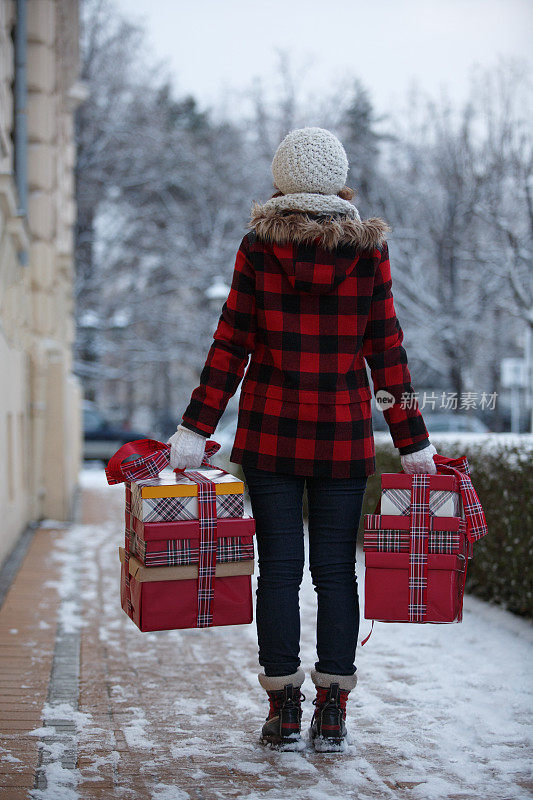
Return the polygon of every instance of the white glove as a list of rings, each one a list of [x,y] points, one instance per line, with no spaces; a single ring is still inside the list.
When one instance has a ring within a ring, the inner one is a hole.
[[[405,473],[410,474],[437,474],[436,466],[433,457],[437,452],[434,446],[430,444],[419,451],[400,456],[401,464]]]
[[[168,439],[167,443],[171,445],[170,462],[171,469],[182,468],[188,468],[192,469],[200,467],[203,459],[207,437],[200,434],[180,424],[174,434]]]

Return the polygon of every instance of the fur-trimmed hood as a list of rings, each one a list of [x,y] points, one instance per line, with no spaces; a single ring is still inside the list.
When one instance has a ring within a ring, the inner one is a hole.
[[[257,237],[266,242],[277,244],[311,244],[319,238],[319,246],[329,251],[341,246],[354,246],[358,252],[370,250],[381,247],[390,228],[384,220],[378,217],[362,220],[341,213],[323,214],[316,214],[305,211],[287,211],[254,202],[252,209],[249,227],[255,230]]]
[[[337,212],[321,213],[299,210],[274,208],[256,204],[252,208],[250,227],[254,229],[257,240],[272,244],[273,256],[279,263],[294,290],[298,292],[317,294],[331,293],[355,270],[361,255],[381,247],[389,227],[382,219],[376,218],[362,221],[354,207],[354,216]],[[288,244],[299,245],[290,253],[280,247]]]

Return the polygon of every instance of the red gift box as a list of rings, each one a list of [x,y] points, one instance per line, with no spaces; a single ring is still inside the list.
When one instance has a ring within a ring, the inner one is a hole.
[[[409,583],[411,538],[411,518],[404,515],[376,515],[367,515],[363,546],[365,553],[365,618],[381,621],[410,622],[409,608],[411,592]],[[417,621],[436,622],[449,622],[460,621],[462,617],[462,604],[468,549],[464,519],[449,517],[429,517],[426,574],[427,587],[425,619]]]
[[[144,566],[176,566],[197,563],[199,559],[199,520],[145,523],[126,512],[126,525],[130,525],[129,535],[131,551]],[[254,558],[253,536],[255,531],[255,521],[251,516],[230,518],[218,518],[217,523],[217,562],[233,562],[249,560]]]
[[[430,516],[462,516],[458,479],[453,475],[436,474],[431,476],[429,507]],[[382,473],[381,478],[382,500],[381,509],[382,513],[388,515],[409,514],[411,482],[409,474],[397,473]]]
[[[467,565],[472,543],[486,534],[487,530],[482,509],[470,479],[466,459],[451,460],[441,456],[434,456],[439,474],[383,476],[382,488],[411,489],[410,515],[379,515],[379,503],[375,514],[366,515],[363,548],[365,552],[365,618],[387,622],[460,622],[462,618],[462,607]],[[460,492],[464,518],[431,516],[429,508],[430,490],[454,490]]]
[[[365,529],[363,547],[364,552],[375,551],[387,553],[409,553],[411,544],[411,517],[404,515],[389,515],[373,514],[365,516]],[[428,521],[428,553],[437,554],[468,554],[468,541],[466,535],[466,524],[464,518],[454,517],[430,517]]]
[[[145,567],[133,556],[129,555],[129,583],[126,579],[125,549],[120,548],[121,568],[121,606],[142,632],[197,627],[198,605],[198,564],[173,567]],[[220,626],[252,623],[253,617],[251,575],[255,569],[253,560],[217,564],[214,583],[212,625]]]
[[[365,598],[365,618],[389,622],[409,622],[410,586],[407,578],[410,566],[408,553],[393,553],[371,552],[366,554]],[[462,600],[466,570],[466,558],[461,555],[428,555],[427,566],[427,581],[426,610],[424,622],[459,622],[462,618]]]

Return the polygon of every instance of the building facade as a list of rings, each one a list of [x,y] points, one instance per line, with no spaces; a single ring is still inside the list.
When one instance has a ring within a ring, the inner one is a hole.
[[[0,0],[0,455],[0,563],[4,560],[27,524],[42,517],[64,520],[70,518],[81,453],[80,385],[72,373],[74,250],[73,242],[75,218],[74,187],[75,146],[74,135],[74,112],[84,93],[78,78],[78,0]]]

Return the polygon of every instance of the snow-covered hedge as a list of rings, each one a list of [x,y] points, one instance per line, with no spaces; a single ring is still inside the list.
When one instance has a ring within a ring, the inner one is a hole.
[[[444,436],[432,435],[431,440],[441,454],[451,457],[466,456],[470,465],[473,482],[485,511],[489,531],[488,535],[474,545],[474,557],[469,563],[467,578],[467,591],[487,600],[500,604],[516,614],[533,617],[533,571],[532,567],[533,533],[533,440],[531,436],[511,436],[495,434],[479,436],[457,437],[448,434]],[[397,451],[386,441],[376,436],[377,473],[369,479],[363,513],[372,513],[380,493],[380,472],[395,472],[400,469]],[[359,541],[363,542],[361,529]]]

